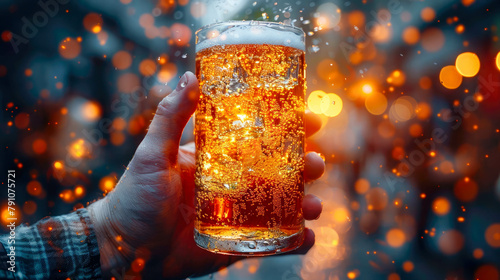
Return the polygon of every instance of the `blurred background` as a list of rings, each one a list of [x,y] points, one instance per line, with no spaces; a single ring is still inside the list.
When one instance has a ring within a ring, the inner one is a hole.
[[[113,189],[143,136],[159,101],[171,92],[184,70],[194,71],[194,32],[203,25],[224,20],[261,20],[281,22],[301,27],[306,32],[307,90],[308,108],[323,119],[323,129],[307,141],[307,149],[322,153],[328,169],[321,179],[307,186],[306,192],[317,194],[324,201],[324,211],[320,219],[306,223],[316,234],[316,245],[304,256],[283,256],[246,259],[203,279],[500,279],[500,80],[499,3],[495,0],[413,0],[293,1],[107,0],[49,0],[41,2],[4,0],[0,2],[0,85],[2,142],[0,164],[4,189],[0,192],[1,232],[7,232],[7,169],[16,170],[17,221],[32,223],[47,215],[60,215],[85,206]],[[183,135],[183,143],[193,140],[191,122]]]

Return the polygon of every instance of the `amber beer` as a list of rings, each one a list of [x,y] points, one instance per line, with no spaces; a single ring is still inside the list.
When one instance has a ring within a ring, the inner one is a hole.
[[[262,255],[282,253],[299,247],[303,241],[304,222],[302,208],[304,180],[303,176],[304,162],[304,101],[305,89],[304,34],[301,29],[276,23],[250,21],[221,23],[208,26],[197,31],[196,71],[202,94],[195,117],[196,167],[195,181],[196,185],[195,196],[196,217],[195,224],[195,242],[202,248],[219,253],[241,255]]]

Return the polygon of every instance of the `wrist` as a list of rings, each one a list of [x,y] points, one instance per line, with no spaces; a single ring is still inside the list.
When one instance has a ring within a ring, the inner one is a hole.
[[[131,261],[129,257],[134,253],[132,249],[123,242],[123,237],[116,224],[116,219],[112,215],[110,205],[110,193],[106,197],[93,203],[88,207],[90,219],[93,224],[100,255],[100,261],[102,273],[105,278],[108,278],[113,275],[113,271],[120,273],[123,268],[127,269]]]

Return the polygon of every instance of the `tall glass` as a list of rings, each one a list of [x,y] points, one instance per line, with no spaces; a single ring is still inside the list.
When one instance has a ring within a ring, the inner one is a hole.
[[[265,255],[281,253],[298,248],[303,243],[304,223],[302,208],[304,181],[303,177],[304,161],[305,63],[304,59],[305,41],[304,32],[298,28],[278,23],[251,21],[235,21],[209,25],[196,32],[196,74],[200,83],[201,97],[195,117],[196,168],[195,181],[196,185],[195,196],[196,217],[195,224],[195,242],[202,248],[218,253],[240,255]]]

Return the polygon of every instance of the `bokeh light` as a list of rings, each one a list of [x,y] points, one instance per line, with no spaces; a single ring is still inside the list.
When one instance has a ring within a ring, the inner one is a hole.
[[[433,21],[436,15],[436,14],[433,8],[429,7],[425,7],[421,12],[420,14],[423,21],[428,22],[429,22]]]
[[[395,228],[393,229],[391,229],[387,232],[386,237],[387,243],[392,247],[401,247],[405,242],[406,238],[404,233],[402,230]]]
[[[491,247],[496,248],[500,247],[500,224],[498,223],[497,223],[489,226],[486,230],[484,235],[487,243],[491,246]]]
[[[329,29],[333,28],[339,24],[341,17],[341,11],[338,6],[333,3],[329,2],[328,3],[324,3],[318,6],[317,11],[316,9],[317,14],[316,21],[317,25],[322,29]]]
[[[457,253],[462,250],[465,241],[463,235],[460,231],[453,229],[452,230],[446,231],[439,237],[438,242],[438,246],[441,252],[446,255],[453,255]]]
[[[122,70],[126,69],[130,67],[132,63],[132,58],[130,54],[126,51],[119,51],[113,56],[112,61],[113,64],[117,69]]]
[[[496,65],[499,71],[500,69],[500,52],[498,52],[496,56]]]
[[[16,199],[19,222],[32,224],[43,217],[61,215],[84,207],[114,190],[145,135],[161,99],[170,94],[185,71],[196,72],[196,30],[203,25],[230,20],[263,20],[301,27],[305,34],[305,62],[307,66],[306,107],[321,120],[320,130],[305,141],[305,151],[318,151],[325,162],[325,173],[320,179],[307,183],[305,191],[322,199],[323,211],[319,219],[305,222],[314,231],[316,241],[307,254],[263,259],[246,258],[200,279],[414,279],[500,279],[497,251],[500,246],[499,200],[500,196],[500,174],[496,165],[499,161],[500,105],[496,78],[500,72],[499,13],[495,0],[413,1],[409,4],[396,1],[232,1],[168,0],[140,1],[124,0],[107,2],[87,1],[60,6],[59,12],[40,27],[31,19],[43,9],[24,0],[5,5],[0,12],[4,23],[0,32],[0,90],[3,102],[3,167],[16,170]],[[150,253],[139,250],[131,258],[129,272],[139,279],[149,270]],[[189,120],[181,139],[182,145],[193,141],[193,122]],[[5,226],[7,201],[5,192],[0,197],[0,213]],[[222,39],[225,31],[212,28],[207,37]],[[24,17],[36,27],[32,37],[23,35],[30,29]],[[118,235],[114,241],[123,246],[123,237]]]
[[[84,17],[83,21],[83,25],[86,30],[90,32],[97,33],[99,33],[102,29],[103,20],[101,16],[102,15],[100,15],[96,13],[89,13]]]
[[[467,77],[472,77],[476,75],[479,71],[480,67],[480,62],[478,57],[475,53],[469,52],[465,52],[457,56],[455,64],[457,70],[462,76]]]
[[[110,175],[102,178],[99,183],[99,187],[102,191],[107,192],[109,192],[114,189],[115,186],[117,181],[115,177],[111,175]]]
[[[412,26],[408,26],[410,27],[405,28],[402,35],[403,39],[407,44],[412,45],[416,44],[419,41],[420,37],[420,32],[417,27]]]
[[[424,31],[421,36],[421,42],[422,46],[426,51],[431,52],[436,52],[440,50],[444,45],[445,41],[445,37],[443,33],[440,29],[431,27],[425,30]]]
[[[334,117],[340,114],[342,110],[343,106],[343,102],[342,100],[337,94],[333,93],[328,93],[325,97],[321,99],[320,106],[321,112],[326,116],[330,117]]]
[[[450,89],[455,89],[457,88],[461,85],[462,81],[462,75],[457,71],[455,66],[453,66],[449,65],[442,68],[440,72],[439,77],[441,83],[445,88]]]
[[[80,53],[81,51],[81,47],[80,42],[77,41],[77,39],[68,37],[60,42],[59,47],[59,52],[62,57],[66,59],[73,59],[77,57]]]
[[[374,115],[380,115],[384,113],[387,107],[387,99],[383,94],[376,92],[375,92],[371,94],[365,99],[365,106],[368,112],[369,112]]]
[[[442,216],[448,214],[451,208],[451,205],[448,199],[444,197],[439,197],[434,200],[432,205],[432,209],[437,215]]]
[[[322,114],[321,104],[323,99],[325,98],[327,94],[320,90],[310,92],[307,102],[308,109],[312,112],[316,114]]]

